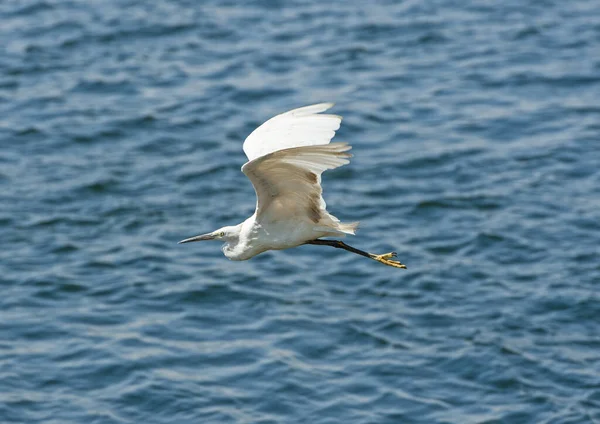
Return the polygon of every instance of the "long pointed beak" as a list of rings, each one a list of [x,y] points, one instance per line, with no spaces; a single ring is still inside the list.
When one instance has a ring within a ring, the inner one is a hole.
[[[201,235],[189,238],[179,241],[178,244],[200,241],[208,240],[212,240],[216,238],[215,237],[214,235],[210,233]]]

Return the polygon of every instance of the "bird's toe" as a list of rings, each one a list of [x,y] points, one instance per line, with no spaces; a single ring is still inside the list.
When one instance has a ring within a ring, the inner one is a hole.
[[[392,252],[388,253],[379,255],[373,255],[372,258],[377,261],[383,264],[394,267],[398,268],[407,269],[406,265],[405,265],[398,261],[393,260],[389,259],[397,256],[396,252]]]

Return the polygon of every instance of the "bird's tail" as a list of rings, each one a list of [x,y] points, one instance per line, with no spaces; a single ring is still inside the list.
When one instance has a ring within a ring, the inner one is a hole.
[[[344,233],[346,234],[355,235],[355,233],[359,226],[359,222],[357,220],[356,222],[346,223],[341,223],[341,221],[338,225],[339,230]]]
[[[336,217],[327,213],[325,217],[320,220],[319,226],[315,227],[315,230],[320,232],[327,233],[320,236],[321,237],[343,237],[346,235],[354,235],[359,225],[359,222],[345,223],[340,222]]]

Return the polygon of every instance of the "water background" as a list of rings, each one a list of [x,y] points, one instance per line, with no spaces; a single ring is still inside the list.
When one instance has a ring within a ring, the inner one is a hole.
[[[421,1],[281,1],[3,0],[0,4],[0,412],[1,423],[600,423],[600,4],[597,0]],[[331,212],[345,221],[361,220],[361,230],[348,243],[379,254],[395,249],[409,270],[397,270],[329,247],[309,246],[261,255],[247,262],[229,262],[216,243],[176,244],[177,240],[243,221],[255,209],[254,191],[240,169],[245,160],[241,142],[257,125],[279,112],[324,100],[338,103],[333,111],[346,117],[336,139],[354,145],[352,164],[324,175],[325,197]]]

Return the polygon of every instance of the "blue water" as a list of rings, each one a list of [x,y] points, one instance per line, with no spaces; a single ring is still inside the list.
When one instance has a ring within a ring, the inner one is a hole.
[[[2,0],[0,8],[0,423],[600,423],[600,3],[595,0],[429,1],[325,2],[313,0],[282,1]],[[395,249],[408,270],[390,268],[342,251],[316,245],[266,253],[246,262],[229,262],[216,243],[176,244],[177,240],[243,221],[255,208],[254,190],[239,168],[245,161],[241,142],[257,125],[279,112],[322,101],[336,101],[334,112],[346,117],[335,140],[353,144],[352,164],[324,174],[325,197],[330,211],[344,221],[361,220],[361,230],[348,243],[379,254]]]

